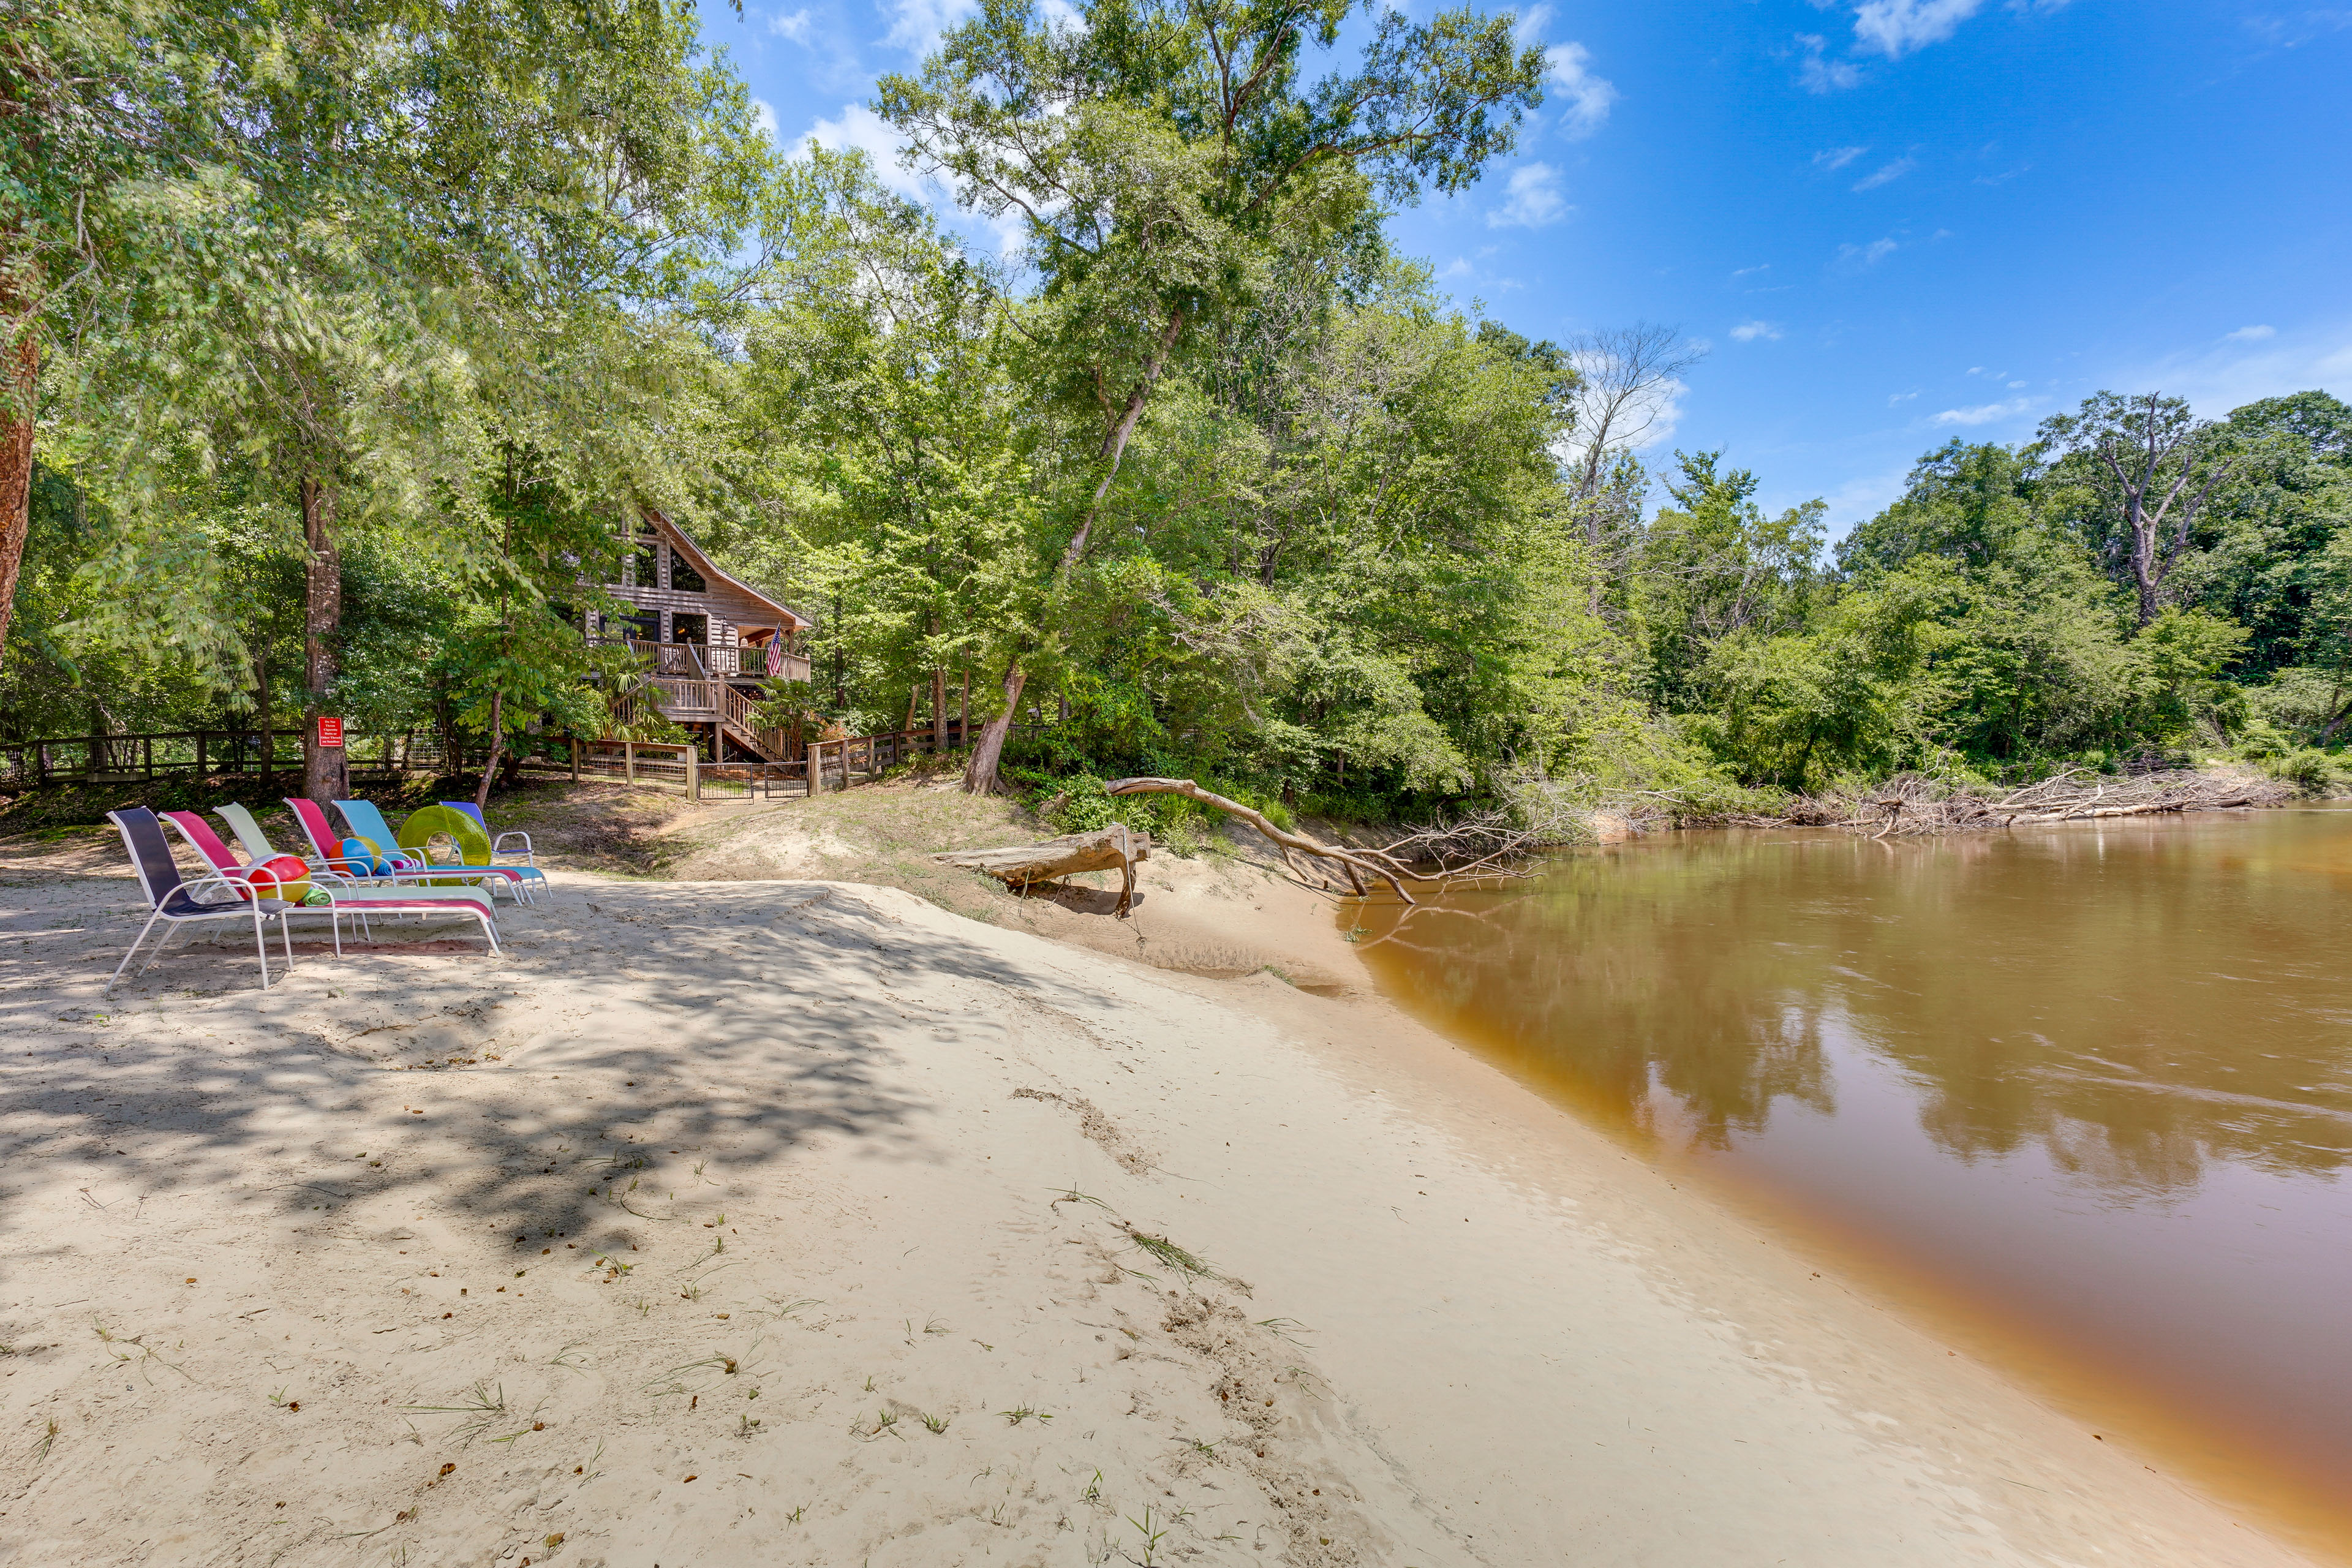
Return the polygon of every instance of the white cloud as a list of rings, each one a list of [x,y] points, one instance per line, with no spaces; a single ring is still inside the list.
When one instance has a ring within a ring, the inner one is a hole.
[[[2288,49],[2295,48],[2332,33],[2352,26],[2352,7],[2312,7],[2289,16],[2267,15],[2246,17],[2242,23],[2249,32],[2266,44]]]
[[[1546,53],[1548,80],[1568,100],[1563,119],[1564,132],[1572,139],[1590,135],[1601,127],[1620,95],[1612,83],[1590,72],[1591,53],[1580,43],[1570,42],[1551,47]]]
[[[1841,245],[1836,254],[1838,264],[1850,269],[1857,270],[1874,266],[1899,247],[1897,242],[1890,237],[1882,237],[1864,246]]]
[[[1442,280],[1467,277],[1474,271],[1472,265],[1465,258],[1458,257],[1436,273],[1436,277]]]
[[[2009,390],[2021,390],[2027,386],[2027,383],[2021,380],[2012,380],[2006,384]]]
[[[2031,411],[2034,399],[2021,397],[1998,403],[1944,410],[1933,416],[1929,423],[1937,426],[1977,426],[2021,416]]]
[[[2325,325],[2273,331],[2263,339],[2242,339],[2111,368],[2095,377],[2093,384],[2127,393],[2154,389],[2186,397],[2200,416],[2218,417],[2251,401],[2317,388],[2343,394],[2352,380],[2352,319],[2340,318]]]
[[[1532,163],[1514,170],[1507,181],[1507,204],[1486,215],[1489,226],[1540,226],[1557,221],[1570,210],[1559,189],[1558,172],[1546,163]]]
[[[1683,411],[1682,401],[1690,390],[1685,383],[1676,377],[1661,388],[1654,421],[1635,446],[1638,450],[1654,447],[1671,440],[1675,434]]]
[[[1860,193],[1877,188],[1898,179],[1916,166],[1916,160],[1907,156],[1885,164],[1862,179],[1852,187],[1853,192]]]
[[[771,34],[804,46],[809,43],[811,29],[811,12],[805,7],[789,14],[779,12],[769,17],[768,30]]]
[[[1958,26],[1980,9],[1984,0],[1865,0],[1856,10],[1854,30],[1861,47],[1878,51],[1892,58],[1949,37]]]
[[[2267,324],[2256,324],[2241,328],[2225,335],[2224,342],[2257,342],[2268,340],[2275,336],[2275,328]]]
[[[779,128],[777,118],[772,106],[763,100],[755,97],[751,100],[755,127],[772,138],[777,135]]]
[[[1777,341],[1782,337],[1782,330],[1778,324],[1761,320],[1753,320],[1734,326],[1729,331],[1729,335],[1734,341],[1745,342],[1758,340]]]
[[[1748,277],[1769,271],[1771,264],[1767,263],[1749,268],[1736,269],[1729,275],[1735,279]]]
[[[856,150],[865,153],[882,184],[903,196],[930,206],[947,226],[972,237],[986,236],[1003,256],[1010,257],[1020,250],[1027,237],[1016,214],[992,220],[960,210],[950,190],[935,180],[919,176],[902,166],[898,159],[906,143],[898,132],[864,103],[845,104],[837,119],[818,119],[793,146],[795,153],[810,140],[831,151]]]
[[[1812,163],[1815,167],[1825,172],[1832,172],[1842,169],[1869,150],[1865,145],[1851,145],[1822,150],[1813,154]]]
[[[920,199],[928,195],[919,181],[900,167],[898,160],[904,143],[898,132],[870,108],[861,103],[845,104],[837,119],[817,119],[803,141],[813,141],[829,151],[855,150],[866,153],[883,182],[901,194]]]
[[[1905,402],[1916,399],[1920,395],[1919,391],[1915,390],[1890,395],[1888,402],[1889,407],[1895,407]]]
[[[942,32],[977,9],[973,0],[892,0],[887,8],[894,19],[883,42],[918,55],[927,54],[934,47]]]
[[[1800,81],[1807,90],[1820,94],[1855,86],[1861,79],[1860,70],[1848,61],[1829,59],[1825,56],[1827,39],[1818,35],[1801,34],[1796,36],[1796,41],[1805,54],[1800,63]]]

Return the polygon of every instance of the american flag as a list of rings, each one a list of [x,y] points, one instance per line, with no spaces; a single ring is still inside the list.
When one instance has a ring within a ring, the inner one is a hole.
[[[766,674],[771,679],[775,679],[782,671],[783,656],[781,637],[772,637],[767,646],[766,659]]]

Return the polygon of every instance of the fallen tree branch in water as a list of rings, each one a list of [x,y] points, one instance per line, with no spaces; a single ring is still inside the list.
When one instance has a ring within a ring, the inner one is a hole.
[[[2017,826],[2282,804],[2297,792],[2284,781],[2249,775],[2221,775],[2179,770],[2121,777],[2095,775],[2076,768],[2003,793],[1916,774],[1903,774],[1871,788],[1797,797],[1778,817],[1743,817],[1725,825],[1832,827],[1879,839],[2002,829]]]

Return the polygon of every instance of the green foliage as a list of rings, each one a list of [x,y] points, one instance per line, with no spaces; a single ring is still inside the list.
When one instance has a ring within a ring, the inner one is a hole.
[[[1591,358],[1443,305],[1425,269],[1388,251],[1380,205],[1462,187],[1511,145],[1543,70],[1499,16],[1372,14],[1337,54],[1346,7],[1094,0],[1072,15],[991,0],[877,101],[924,165],[1021,241],[1016,259],[972,254],[852,153],[777,156],[683,5],[544,9],[498,0],[247,8],[68,0],[25,33],[22,101],[49,153],[12,142],[0,193],[47,353],[31,537],[0,678],[0,729],[14,735],[208,725],[333,706],[367,730],[438,729],[447,740],[605,729],[605,697],[626,678],[576,631],[644,505],[681,516],[730,570],[815,613],[812,679],[770,693],[766,721],[885,731],[959,710],[1013,723],[1006,768],[1064,831],[1127,821],[1178,848],[1210,841],[1209,817],[1181,797],[1108,798],[1101,780],[1126,773],[1191,776],[1269,813],[1398,818],[1530,790],[1592,805],[1636,791],[1699,816],[1760,812],[1793,792],[1906,769],[1989,776],[2224,745],[2319,786],[2352,714],[2352,408],[2312,391],[2200,422],[2177,399],[2097,395],[2018,448],[1953,442],[1922,457],[1903,496],[1827,552],[1819,501],[1768,516],[1724,453],[1676,454],[1648,517],[1649,471],[1591,418]],[[339,552],[342,611],[323,665],[304,648],[305,565],[322,541]]]

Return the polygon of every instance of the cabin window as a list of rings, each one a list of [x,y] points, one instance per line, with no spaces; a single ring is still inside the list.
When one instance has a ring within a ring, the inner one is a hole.
[[[608,623],[618,635],[638,640],[655,640],[659,637],[660,617],[657,612],[643,611],[635,614],[609,617]]]
[[[630,551],[627,558],[629,575],[627,579],[629,585],[647,589],[659,587],[656,557],[653,547],[642,544]]]
[[[672,616],[672,641],[676,643],[690,643],[708,646],[708,616],[700,614],[677,613]]]
[[[708,592],[706,581],[688,562],[683,553],[673,549],[671,552],[671,574],[669,586],[677,591],[698,594]]]

